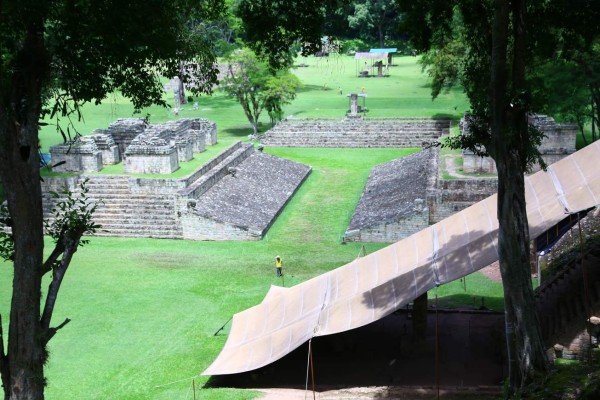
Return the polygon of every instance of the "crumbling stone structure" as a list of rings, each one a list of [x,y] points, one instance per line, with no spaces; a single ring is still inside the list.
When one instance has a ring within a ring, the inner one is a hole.
[[[179,168],[178,159],[178,152],[176,147],[158,136],[154,136],[149,134],[141,134],[136,137],[128,147],[125,153],[124,170],[127,173],[154,174],[170,174]]]
[[[217,141],[217,133],[216,124],[206,119],[200,118],[185,118],[158,124],[149,124],[146,120],[137,118],[118,119],[109,125],[108,129],[97,129],[90,135],[78,141],[68,144],[66,150],[54,145],[55,160],[66,161],[65,167],[54,170],[58,171],[81,172],[100,171],[103,165],[109,165],[118,163],[124,159],[126,173],[171,173],[179,168],[178,163],[191,160],[194,153],[205,151],[206,145],[214,145]],[[88,155],[84,164],[82,160],[82,152],[89,151],[84,147],[75,151],[69,151],[75,145],[80,146],[91,141],[95,143],[97,148],[100,152],[100,167],[91,166]],[[175,162],[172,158],[172,148],[175,148]]]
[[[93,134],[86,137],[92,139],[95,143],[102,156],[102,165],[111,165],[118,164],[121,160],[121,158],[118,147],[111,136],[106,134]]]
[[[536,289],[536,307],[548,351],[549,359],[561,358],[588,361],[593,355],[592,349],[598,347],[600,336],[600,268],[596,268],[600,260],[600,247],[596,247],[584,255],[583,259],[571,263],[551,279]]]
[[[546,137],[543,139],[539,149],[546,164],[549,165],[575,152],[577,128],[577,124],[557,124],[553,118],[545,115],[531,115],[528,122],[544,133]],[[481,157],[468,150],[463,150],[463,171],[466,173],[488,173],[497,174],[495,163],[490,157]],[[462,120],[460,125],[463,131],[468,128],[468,114]],[[540,170],[540,165],[533,167],[532,172]]]
[[[62,172],[96,172],[102,170],[102,155],[98,148],[94,139],[85,137],[77,137],[75,140],[65,144],[53,145],[50,149],[53,164],[56,165],[53,171]]]
[[[169,238],[201,240],[258,240],[262,238],[283,208],[312,169],[308,166],[255,151],[252,145],[237,142],[186,177],[178,179],[164,178],[141,178],[128,176],[84,175],[73,177],[46,177],[42,185],[45,218],[50,218],[53,205],[59,200],[50,195],[50,191],[60,192],[66,186],[76,193],[82,180],[88,178],[89,200],[102,200],[97,209],[95,221],[103,226],[98,235],[107,236]],[[135,139],[128,148],[125,162],[134,165],[138,158],[147,157],[140,165],[155,165],[159,169],[167,159],[173,166],[177,160],[177,152],[174,145],[168,144],[158,136],[148,136],[151,146],[145,146],[141,136]],[[146,154],[163,148],[168,149],[169,157],[159,158],[157,154]],[[156,163],[152,164],[151,157],[156,157]]]
[[[352,219],[344,236],[344,241],[393,242],[405,238],[427,227],[430,223],[430,213],[427,202],[428,187],[434,184],[437,173],[437,149],[428,149],[376,166],[372,171]]]

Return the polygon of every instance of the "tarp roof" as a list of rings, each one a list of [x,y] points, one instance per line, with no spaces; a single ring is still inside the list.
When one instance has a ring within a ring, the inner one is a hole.
[[[496,216],[496,194],[405,239],[329,272],[290,288],[272,288],[261,303],[235,315],[227,342],[216,360],[204,371],[203,375],[233,374],[252,370],[274,362],[292,351],[313,337],[334,334],[363,326],[386,316],[435,286],[458,279],[482,268],[498,259],[497,241],[498,223]],[[525,178],[527,210],[531,238],[536,237],[565,218],[565,214],[578,212],[598,204],[600,197],[600,169],[596,167],[600,156],[600,140],[551,165],[546,172],[542,171]]]
[[[355,54],[355,59],[383,59],[387,58],[387,53],[383,52],[378,53],[370,52],[358,52],[356,53]]]
[[[381,48],[379,49],[370,49],[370,52],[373,53],[393,53],[397,52],[397,48]]]

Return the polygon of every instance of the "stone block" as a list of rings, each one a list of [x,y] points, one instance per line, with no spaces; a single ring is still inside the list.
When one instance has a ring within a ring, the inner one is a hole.
[[[70,143],[51,146],[50,151],[53,165],[61,163],[52,169],[56,172],[96,172],[102,170],[102,154],[98,149],[93,139],[82,137]]]
[[[179,168],[177,148],[163,139],[156,137],[142,134],[135,138],[127,149],[125,156],[124,172],[129,173],[154,174],[170,174]]]
[[[102,165],[111,165],[118,164],[121,160],[119,149],[113,139],[111,135],[104,133],[97,133],[87,136],[94,140],[98,149],[102,155]]]

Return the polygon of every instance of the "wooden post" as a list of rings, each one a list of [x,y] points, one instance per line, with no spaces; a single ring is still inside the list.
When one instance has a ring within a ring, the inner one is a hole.
[[[192,380],[193,386],[193,396],[194,400],[196,400],[196,396],[195,383],[195,379]]]

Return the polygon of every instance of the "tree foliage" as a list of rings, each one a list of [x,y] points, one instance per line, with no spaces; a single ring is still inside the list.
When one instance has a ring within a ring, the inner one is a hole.
[[[372,40],[376,41],[382,49],[385,47],[386,38],[390,36],[390,33],[394,32],[400,16],[398,4],[396,0],[358,0],[353,2],[354,9],[352,14],[348,15],[347,19],[350,27],[358,31],[363,39]]]
[[[281,119],[283,111],[282,106],[289,103],[295,98],[297,89],[300,85],[300,80],[286,69],[278,70],[274,74],[267,64],[260,60],[250,49],[243,49],[235,52],[228,58],[227,75],[221,84],[221,88],[228,94],[236,98],[242,107],[247,118],[253,128],[253,133],[258,134],[258,120],[262,112],[266,109],[273,123]]]
[[[58,225],[49,227],[55,236],[55,247],[47,261],[43,260],[43,219],[40,182],[38,132],[41,118],[47,115],[59,116],[78,115],[79,105],[85,102],[101,102],[108,94],[118,90],[131,99],[136,109],[152,104],[164,104],[161,77],[177,75],[180,60],[190,61],[195,74],[207,77],[195,90],[209,92],[216,77],[214,54],[206,42],[187,40],[184,21],[194,18],[217,19],[223,9],[223,0],[132,0],[128,1],[106,0],[89,1],[85,0],[5,0],[0,3],[0,179],[5,191],[13,244],[10,256],[13,266],[13,285],[7,341],[0,341],[0,370],[6,399],[43,399],[45,381],[43,367],[47,359],[46,344],[67,321],[52,327],[52,313],[62,279],[83,234],[90,231],[89,216],[78,201],[64,205],[66,210],[75,207],[76,215],[67,213]],[[51,272],[52,278],[46,296],[42,298],[42,277]]]
[[[296,0],[240,0],[238,14],[242,20],[245,42],[259,57],[268,59],[270,66],[275,70],[291,66],[296,53],[293,49],[299,44],[302,48],[302,55],[314,54],[321,49],[321,40],[327,11],[335,8],[338,0],[327,0],[323,1],[313,0],[300,1]]]

